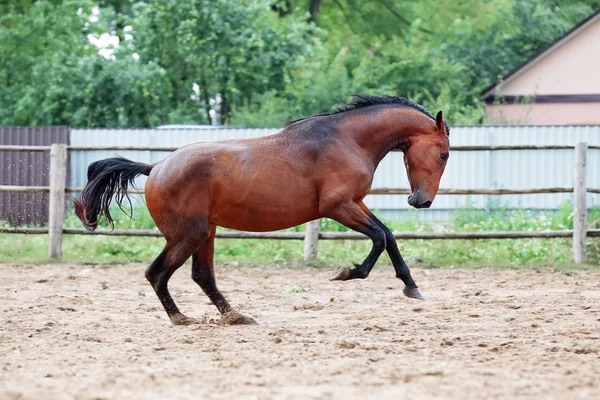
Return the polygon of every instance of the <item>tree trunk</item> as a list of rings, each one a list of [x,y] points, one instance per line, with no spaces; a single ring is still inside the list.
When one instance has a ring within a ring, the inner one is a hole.
[[[317,16],[318,14],[323,0],[310,0],[309,5],[309,9],[310,17],[308,18],[308,22],[316,22]]]
[[[221,125],[225,125],[229,122],[230,118],[230,113],[231,113],[228,93],[227,92],[225,88],[224,87],[221,93],[220,115],[220,119],[219,124]]]
[[[210,105],[210,96],[208,92],[208,86],[205,78],[202,78],[200,84],[200,89],[201,93],[200,93],[203,101],[207,119],[209,125],[212,123],[210,113],[211,106]]]

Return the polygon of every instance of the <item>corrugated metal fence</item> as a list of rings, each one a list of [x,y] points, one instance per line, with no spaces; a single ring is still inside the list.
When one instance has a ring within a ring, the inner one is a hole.
[[[24,152],[2,151],[0,155],[0,185],[35,186],[49,186],[49,154],[45,152]],[[0,220],[8,221],[12,225],[44,225],[48,218],[48,193],[6,193],[0,193]],[[0,145],[24,145],[47,146],[53,143],[62,143],[69,144],[69,126],[11,127],[0,127]]]
[[[494,151],[458,152],[452,153],[440,187],[461,189],[486,188],[505,188],[518,189],[548,187],[573,187],[574,150],[521,150],[517,151]],[[238,128],[194,129],[72,129],[70,138],[72,146],[131,146],[176,147],[199,141],[207,141],[264,136],[277,133],[280,129],[250,129]],[[492,199],[497,204],[537,210],[557,210],[562,203],[571,199],[572,193],[490,196],[485,195],[463,196],[438,196],[431,209],[418,211],[411,209],[406,202],[406,195],[369,195],[366,200],[367,206],[380,211],[384,218],[403,218],[414,215],[423,220],[443,220],[451,217],[455,209],[471,202],[472,207],[485,208]],[[600,126],[475,126],[475,127],[452,127],[450,139],[452,146],[496,145],[574,145],[578,142],[586,142],[590,145],[600,145]],[[373,187],[409,188],[401,153],[391,153],[381,163],[375,175]],[[83,187],[86,181],[87,166],[93,161],[113,156],[116,152],[99,151],[73,152],[71,156],[72,186]],[[588,187],[600,187],[600,150],[590,150],[588,161]],[[117,154],[137,161],[152,163],[166,157],[167,153],[146,151],[122,151]],[[598,195],[588,194],[588,205],[598,204],[600,200]],[[140,178],[138,185],[143,185],[144,178]]]

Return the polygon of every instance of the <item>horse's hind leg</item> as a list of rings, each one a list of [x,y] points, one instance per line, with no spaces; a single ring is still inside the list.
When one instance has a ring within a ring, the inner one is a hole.
[[[192,257],[192,278],[202,289],[223,316],[222,321],[228,324],[256,324],[256,321],[252,318],[241,314],[234,310],[216,286],[214,270],[214,241],[216,230],[216,225],[211,225],[209,229],[209,236],[203,243],[198,250]]]
[[[146,271],[146,277],[154,289],[157,296],[161,302],[171,321],[175,325],[188,325],[198,322],[183,315],[179,310],[171,296],[168,290],[168,281],[173,274],[198,248],[204,239],[195,234],[190,236],[173,244],[168,241],[164,249],[154,262],[150,265]],[[206,233],[203,237],[206,238]]]

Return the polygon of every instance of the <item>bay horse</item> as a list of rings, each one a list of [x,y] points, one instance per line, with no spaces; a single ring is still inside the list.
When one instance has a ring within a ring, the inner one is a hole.
[[[387,152],[398,149],[404,153],[404,162],[411,189],[407,202],[414,208],[429,208],[434,199],[449,155],[449,130],[440,111],[435,117],[421,106],[405,98],[390,96],[355,95],[349,104],[330,113],[314,115],[290,122],[279,134],[256,138],[193,143],[179,149],[157,163],[149,165],[117,157],[93,162],[88,169],[88,181],[79,200],[74,200],[76,214],[87,229],[94,230],[102,216],[113,227],[109,206],[113,196],[120,207],[136,177],[141,174],[149,176],[145,185],[145,197],[149,212],[166,241],[164,249],[146,270],[145,275],[155,291],[172,323],[176,325],[186,325],[198,322],[181,314],[166,285],[174,272],[192,256],[192,278],[202,289],[223,316],[223,320],[233,324],[253,324],[255,319],[235,312],[216,286],[213,263],[216,226],[246,231],[269,231],[285,229],[317,219],[327,217],[372,239],[372,248],[364,261],[353,268],[339,267],[332,280],[366,279],[384,249],[389,254],[397,277],[404,282],[403,293],[409,298],[423,299],[391,232],[369,209],[363,201],[370,189],[376,168]]]

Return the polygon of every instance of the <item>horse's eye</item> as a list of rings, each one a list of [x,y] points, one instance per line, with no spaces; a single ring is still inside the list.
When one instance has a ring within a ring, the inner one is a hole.
[[[445,162],[448,159],[449,155],[448,153],[440,153],[440,157],[441,161]]]

